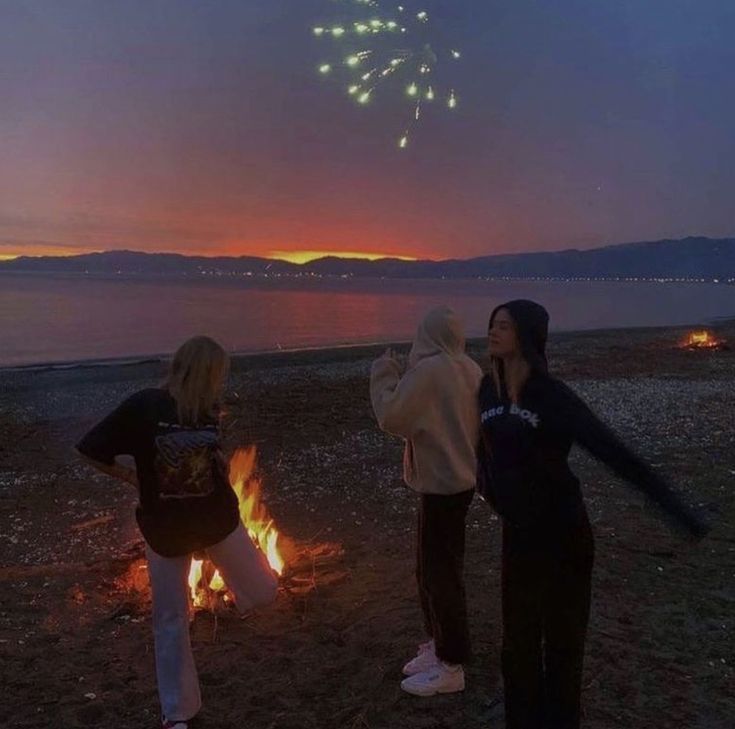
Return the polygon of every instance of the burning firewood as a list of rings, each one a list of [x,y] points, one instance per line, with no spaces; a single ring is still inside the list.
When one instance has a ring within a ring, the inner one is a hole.
[[[336,544],[298,545],[280,534],[261,499],[262,484],[257,474],[257,452],[255,446],[237,450],[230,461],[229,479],[238,499],[241,519],[255,545],[266,555],[270,567],[281,579],[282,586],[289,592],[304,593],[316,588],[317,584],[333,584],[343,578],[345,573],[334,573],[324,574],[324,569],[344,554],[341,546]],[[192,604],[195,608],[218,612],[232,605],[233,599],[219,573],[209,561],[195,556],[192,560],[188,581],[191,593]]]
[[[241,519],[255,545],[266,555],[270,567],[278,575],[281,589],[289,595],[303,596],[323,586],[338,584],[349,576],[339,566],[344,553],[341,544],[330,542],[315,542],[316,536],[306,542],[296,542],[280,533],[261,499],[262,485],[257,473],[257,455],[255,446],[236,451],[230,462],[230,482],[238,498]],[[214,565],[206,558],[206,554],[195,554],[192,558],[188,579],[192,606],[195,610],[221,614],[234,610],[234,599]],[[116,560],[127,565],[125,572],[116,581],[121,593],[148,593],[147,567],[141,542],[137,542]]]
[[[346,571],[335,569],[344,553],[341,545],[334,543],[320,543],[315,545],[304,545],[296,548],[282,583],[285,590],[292,594],[303,594],[316,590],[321,586],[334,585],[346,579],[348,575]]]
[[[256,474],[257,452],[255,446],[236,450],[230,461],[229,476],[230,483],[237,496],[241,519],[255,545],[265,554],[272,570],[279,575],[283,574],[285,564],[279,545],[279,534],[261,499],[261,482]],[[228,604],[232,599],[219,573],[208,560],[194,557],[192,561],[188,579],[193,604],[195,608],[216,609],[221,603]]]
[[[691,350],[718,350],[716,351],[730,350],[726,341],[717,337],[708,330],[699,330],[690,332],[679,345],[680,348]]]

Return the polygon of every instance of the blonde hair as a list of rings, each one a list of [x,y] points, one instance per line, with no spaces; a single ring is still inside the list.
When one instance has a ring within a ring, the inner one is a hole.
[[[216,417],[221,389],[229,370],[229,356],[219,344],[207,336],[195,336],[181,345],[174,355],[164,386],[176,401],[179,420],[182,425],[196,425]]]

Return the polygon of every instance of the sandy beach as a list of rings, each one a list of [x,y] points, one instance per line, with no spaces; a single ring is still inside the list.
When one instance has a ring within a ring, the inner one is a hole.
[[[498,702],[500,636],[499,523],[486,504],[476,497],[469,514],[466,574],[474,654],[464,694],[425,699],[405,695],[399,688],[401,666],[422,638],[413,574],[416,497],[401,484],[401,442],[378,431],[369,404],[367,381],[370,363],[382,348],[359,347],[236,358],[227,399],[227,447],[257,445],[266,504],[279,529],[302,555],[299,575],[286,575],[275,605],[244,617],[199,611],[191,625],[205,706],[192,729],[363,729],[503,728]],[[689,351],[676,347],[686,332],[681,329],[647,329],[556,334],[550,342],[551,366],[713,522],[712,534],[697,545],[673,533],[638,495],[580,452],[574,452],[596,538],[596,563],[583,695],[586,729],[730,729],[735,723],[733,632],[735,628],[735,322],[716,330],[734,346],[726,351]],[[132,391],[160,383],[164,364],[152,363],[53,370],[0,370],[0,676],[4,688],[0,724],[9,728],[156,727],[158,722],[147,578],[133,512],[135,493],[84,466],[70,450],[82,433]],[[469,352],[482,360],[482,343],[473,342]]]

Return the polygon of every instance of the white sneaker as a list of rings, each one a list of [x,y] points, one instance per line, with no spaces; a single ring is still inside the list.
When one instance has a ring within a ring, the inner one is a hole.
[[[161,726],[162,724],[162,729],[188,729],[188,721],[183,721],[169,720],[162,716]]]
[[[428,651],[435,654],[435,643],[434,638],[430,640],[419,644],[418,648],[417,655]]]
[[[408,693],[419,696],[430,696],[440,693],[450,693],[463,691],[465,687],[464,671],[462,665],[450,666],[438,660],[433,667],[426,671],[415,674],[401,681],[401,688]]]
[[[435,653],[435,641],[432,639],[418,645],[416,656],[403,666],[402,672],[406,676],[411,676],[424,671],[428,670],[435,665],[437,661]]]
[[[439,662],[433,650],[427,649],[419,653],[414,658],[404,665],[402,671],[405,676],[410,676],[427,671],[434,667]]]

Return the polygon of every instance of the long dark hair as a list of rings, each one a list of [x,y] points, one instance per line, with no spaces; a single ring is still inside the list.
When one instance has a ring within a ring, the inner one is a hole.
[[[488,335],[497,314],[501,309],[507,311],[515,327],[515,333],[519,343],[522,357],[529,367],[531,372],[544,375],[548,375],[548,366],[545,351],[548,334],[549,314],[543,306],[531,300],[519,299],[507,302],[496,307],[490,315],[488,326]],[[499,397],[503,397],[503,388],[507,387],[503,360],[488,353],[490,374],[493,379]]]

